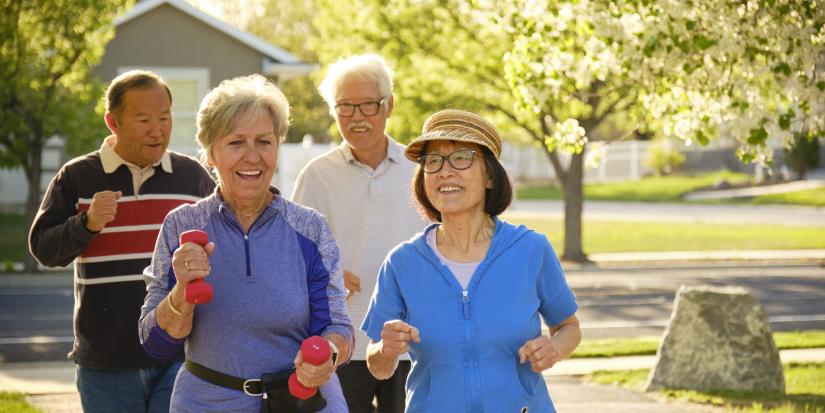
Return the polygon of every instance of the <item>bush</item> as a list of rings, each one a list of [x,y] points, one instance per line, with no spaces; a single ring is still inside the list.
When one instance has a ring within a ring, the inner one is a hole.
[[[668,175],[678,170],[687,158],[677,150],[671,148],[669,144],[660,141],[655,144],[649,149],[644,163],[646,167],[651,168],[656,176]]]
[[[5,272],[15,272],[14,263],[12,260],[3,260],[1,268],[3,269],[0,271]]]
[[[805,134],[800,134],[796,136],[793,146],[785,151],[785,161],[786,165],[796,172],[800,180],[804,179],[807,171],[811,169],[815,169],[819,164],[820,159],[819,152],[819,138]]]

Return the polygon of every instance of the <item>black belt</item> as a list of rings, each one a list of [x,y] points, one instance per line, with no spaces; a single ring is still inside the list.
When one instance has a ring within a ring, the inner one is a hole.
[[[241,391],[250,396],[262,396],[261,379],[245,379],[221,373],[201,365],[187,358],[185,361],[185,367],[195,376],[212,384],[234,390]]]

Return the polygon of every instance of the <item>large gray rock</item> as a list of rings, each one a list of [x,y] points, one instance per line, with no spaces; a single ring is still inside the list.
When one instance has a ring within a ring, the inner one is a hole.
[[[781,363],[768,320],[761,304],[743,288],[733,287],[722,288],[709,286],[682,287],[677,293],[671,318],[657,353],[657,362],[648,379],[647,390],[651,391],[666,388],[688,389],[702,391],[727,389],[750,390],[785,391],[784,377]]]

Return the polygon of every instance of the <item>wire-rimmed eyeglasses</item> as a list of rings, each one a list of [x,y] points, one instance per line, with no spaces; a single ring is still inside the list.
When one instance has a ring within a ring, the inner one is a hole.
[[[445,159],[449,162],[450,166],[457,170],[464,170],[469,168],[472,166],[476,150],[462,149],[453,152],[445,156],[438,154],[424,154],[419,157],[419,163],[424,171],[426,173],[430,174],[438,172],[442,169]]]
[[[337,104],[334,107],[337,115],[343,117],[352,117],[355,113],[356,108],[365,116],[372,116],[378,113],[382,104],[385,102],[386,96],[377,102],[365,102],[358,104],[343,103]]]

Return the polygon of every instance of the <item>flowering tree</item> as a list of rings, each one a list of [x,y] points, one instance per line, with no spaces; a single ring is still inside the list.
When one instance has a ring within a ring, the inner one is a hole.
[[[487,9],[514,37],[513,50],[505,56],[506,76],[522,110],[540,115],[552,129],[544,131],[547,149],[563,148],[577,154],[587,146],[588,136],[609,114],[625,111],[641,124],[690,143],[705,144],[722,133],[742,143],[737,153],[745,161],[769,164],[773,155],[765,143],[770,136],[790,145],[795,133],[809,133],[812,139],[825,125],[825,77],[822,66],[825,61],[825,9],[822,2],[803,0],[582,0],[576,1],[504,0]],[[567,216],[582,211],[567,194],[579,195],[580,179],[562,181],[567,201],[565,235],[579,226],[581,221]],[[571,170],[579,168],[574,154]],[[565,242],[565,250],[576,247]]]
[[[612,92],[631,97],[647,124],[654,126],[665,135],[703,144],[722,134],[740,141],[739,155],[744,160],[770,164],[772,155],[766,144],[769,137],[791,145],[795,134],[804,133],[813,137],[825,129],[825,2],[804,0],[754,0],[732,1],[699,0],[587,0],[561,2],[505,1],[497,13],[501,23],[516,36],[513,51],[506,56],[508,80],[522,107],[535,112],[545,111],[572,122],[589,113],[581,108],[596,87],[600,98]],[[571,146],[576,151],[586,143],[586,135],[577,130],[577,136],[566,133],[551,135],[547,144]],[[560,104],[574,107],[565,113],[558,113]]]
[[[515,0],[319,0],[314,25],[319,33],[313,47],[324,65],[349,54],[373,51],[383,54],[396,67],[398,100],[390,126],[392,135],[405,140],[416,133],[427,114],[448,106],[483,112],[509,137],[522,136],[543,146],[564,192],[565,218],[563,260],[587,261],[582,245],[584,149],[594,141],[607,138],[610,118],[620,116],[640,130],[656,129],[666,135],[704,144],[723,132],[743,142],[740,154],[744,160],[770,162],[770,154],[765,145],[768,136],[786,140],[795,131],[822,130],[822,70],[816,71],[815,62],[822,62],[822,3],[769,1],[661,0],[587,0],[573,1]]]

